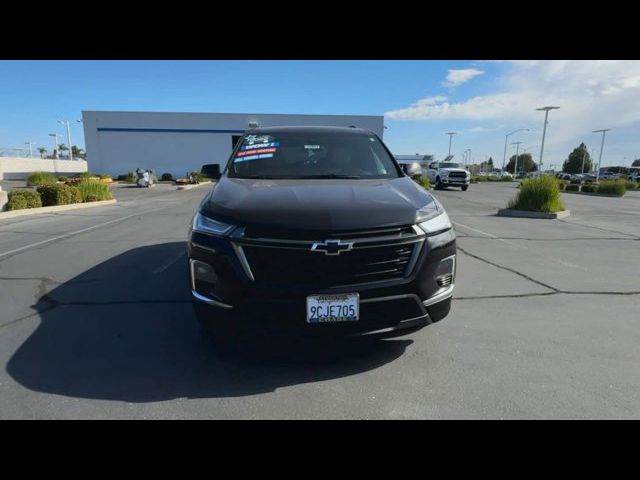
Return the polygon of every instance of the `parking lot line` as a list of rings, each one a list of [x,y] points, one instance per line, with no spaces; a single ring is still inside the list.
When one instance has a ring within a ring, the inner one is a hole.
[[[90,231],[112,224],[120,222],[136,216],[138,216],[166,207],[157,207],[152,209],[146,210],[98,224],[93,226],[78,230],[37,242],[4,252],[0,252],[0,258],[15,254],[27,250],[44,245]]]

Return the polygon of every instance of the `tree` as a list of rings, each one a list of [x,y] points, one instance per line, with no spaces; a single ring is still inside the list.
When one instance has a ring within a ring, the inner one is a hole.
[[[640,167],[640,159],[637,159],[633,161],[632,166],[636,167]]]
[[[45,153],[46,155],[47,149],[44,147],[40,147],[37,149],[40,154],[41,159],[42,158],[45,158]]]
[[[531,154],[528,153],[518,154],[518,173],[523,171],[527,173],[537,170],[537,164],[533,160]],[[512,155],[509,161],[505,168],[509,173],[514,173],[514,169],[516,157],[516,155]]]
[[[494,166],[492,157],[491,157],[486,161],[481,163],[480,166],[480,170],[484,172],[493,172]]]
[[[591,171],[592,163],[587,147],[584,143],[582,143],[573,150],[563,164],[563,172],[573,174],[577,174]],[[583,159],[584,161],[584,171],[583,168]]]
[[[71,149],[73,157],[76,158],[80,158],[85,159],[86,155],[86,151],[82,149],[75,145],[73,145]]]

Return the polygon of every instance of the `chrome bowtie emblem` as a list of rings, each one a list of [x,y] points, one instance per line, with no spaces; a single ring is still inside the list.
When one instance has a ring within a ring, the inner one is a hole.
[[[352,242],[343,243],[339,240],[327,240],[323,242],[315,242],[311,248],[311,251],[320,253],[324,253],[326,255],[338,255],[342,252],[345,252],[351,250],[353,246]]]

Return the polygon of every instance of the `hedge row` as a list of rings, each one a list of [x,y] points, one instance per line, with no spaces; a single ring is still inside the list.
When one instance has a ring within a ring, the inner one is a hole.
[[[568,191],[590,193],[597,193],[623,196],[627,190],[637,190],[639,185],[634,182],[622,180],[615,180],[613,181],[603,181],[598,184],[594,183],[586,183],[582,185],[572,182],[569,184],[564,186],[564,190]],[[563,189],[561,184],[559,182],[559,186],[561,190]]]
[[[8,202],[7,206],[8,210],[16,210],[42,207],[42,203],[40,195],[36,192],[31,190],[16,190],[8,192]]]
[[[98,180],[86,180],[81,182],[76,186],[71,186],[63,184],[43,185],[38,187],[36,191],[30,190],[16,190],[9,192],[8,210],[16,210],[78,203],[108,200],[113,198],[108,185]]]

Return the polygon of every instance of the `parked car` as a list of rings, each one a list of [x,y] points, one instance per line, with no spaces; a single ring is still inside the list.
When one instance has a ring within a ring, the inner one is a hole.
[[[460,163],[444,162],[434,162],[428,165],[427,176],[430,182],[434,185],[436,189],[440,189],[451,186],[460,187],[464,192],[468,189],[470,182],[471,174]]]
[[[218,183],[205,197],[194,215],[188,238],[189,279],[196,317],[216,334],[228,332],[274,332],[337,336],[393,336],[417,330],[446,317],[450,309],[456,273],[456,241],[451,222],[440,202],[405,174],[380,138],[370,131],[358,128],[320,127],[273,127],[252,129],[246,132],[237,144]]]
[[[419,178],[423,176],[423,171],[420,163],[416,162],[410,163],[399,163],[400,166],[404,173],[411,177],[411,178],[415,179]]]

